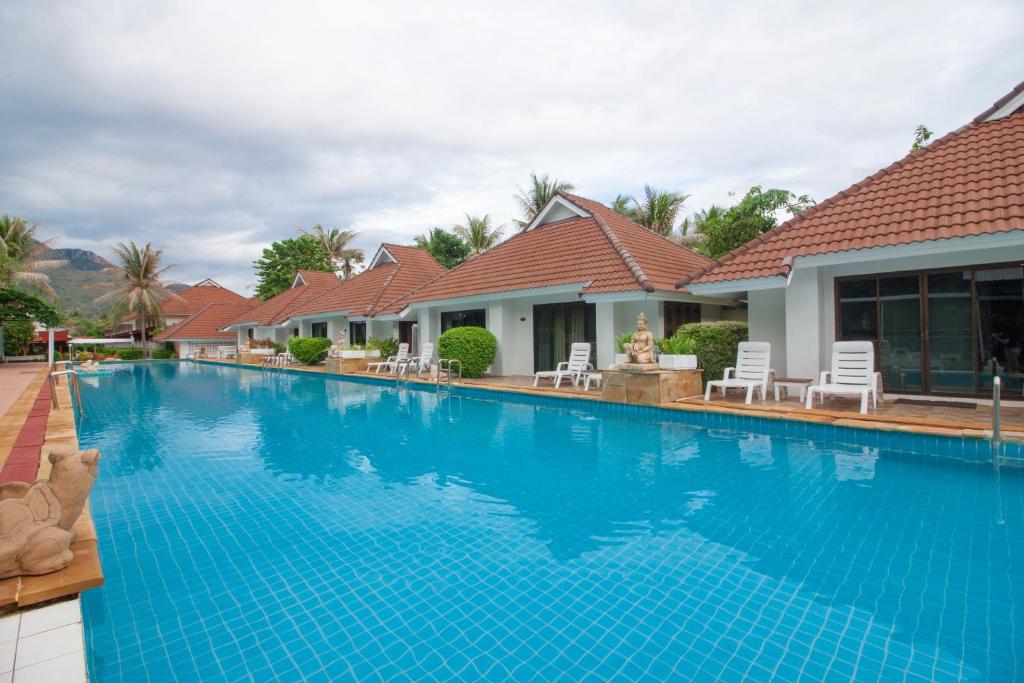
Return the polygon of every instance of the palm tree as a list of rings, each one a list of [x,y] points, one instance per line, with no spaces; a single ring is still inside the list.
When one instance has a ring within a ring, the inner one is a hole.
[[[323,248],[327,253],[332,263],[341,273],[344,280],[352,276],[357,265],[363,263],[365,257],[362,250],[354,248],[349,248],[348,244],[359,234],[354,231],[335,228],[326,229],[317,223],[309,232],[300,228],[299,232],[313,237],[318,240]]]
[[[662,191],[656,190],[649,185],[645,185],[645,194],[642,201],[630,196],[629,201],[623,199],[623,194],[615,201],[617,206],[621,199],[623,207],[628,207],[628,202],[632,202],[633,206],[625,209],[629,213],[623,213],[630,219],[654,232],[667,237],[672,234],[676,218],[689,195],[681,193]]]
[[[631,196],[623,194],[619,194],[612,204],[611,208],[616,212],[632,220],[636,220],[636,209],[631,205],[635,203],[635,201]]]
[[[156,325],[162,324],[164,318],[161,301],[168,298],[185,301],[166,286],[172,283],[161,280],[161,276],[174,267],[174,265],[162,266],[163,249],[153,249],[149,242],[141,250],[133,241],[127,244],[119,243],[113,249],[117,264],[105,270],[119,276],[119,281],[111,291],[97,298],[95,304],[114,302],[117,309],[137,313],[142,345],[146,348],[146,330],[147,318]]]
[[[37,236],[38,225],[29,225],[25,219],[4,214],[0,218],[0,286],[7,287],[17,284],[30,288],[37,288],[50,297],[55,299],[56,295],[45,272],[66,264],[63,260],[43,258],[52,246],[53,239],[44,240]]]
[[[466,214],[466,224],[454,226],[454,231],[469,246],[471,255],[477,255],[487,250],[499,242],[502,234],[503,227],[491,228],[489,214],[482,217],[476,217]]]
[[[574,186],[570,183],[549,178],[548,174],[538,177],[536,172],[531,172],[529,189],[518,188],[518,193],[514,196],[523,213],[523,220],[516,219],[516,223],[523,229],[531,222],[545,205],[559,192],[573,192]]]

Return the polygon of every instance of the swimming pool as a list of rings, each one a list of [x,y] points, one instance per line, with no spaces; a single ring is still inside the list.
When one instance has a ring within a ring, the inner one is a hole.
[[[985,444],[936,438],[916,439],[815,425],[466,391],[447,396],[390,385],[191,363],[136,364],[82,388],[89,415],[79,426],[82,446],[101,448],[104,460],[91,498],[107,585],[82,595],[89,669],[92,680],[499,679],[799,679],[1011,680],[1024,672],[1024,557],[1024,476],[983,462]]]

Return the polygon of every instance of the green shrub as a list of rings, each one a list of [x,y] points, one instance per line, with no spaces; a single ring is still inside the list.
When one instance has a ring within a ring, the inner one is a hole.
[[[143,349],[133,348],[118,349],[114,354],[121,360],[141,360],[144,356]]]
[[[366,341],[365,348],[368,350],[378,350],[382,358],[386,358],[397,355],[398,349],[398,341],[392,338],[371,338]]]
[[[154,359],[171,359],[177,357],[173,350],[169,349],[157,349],[152,352],[151,357]]]
[[[453,328],[442,334],[439,338],[437,344],[439,358],[458,359],[461,363],[463,376],[471,378],[482,377],[486,368],[494,362],[497,349],[497,341],[494,335],[486,329],[479,327],[467,326]]]
[[[298,362],[308,365],[315,365],[324,359],[326,350],[332,345],[329,339],[321,337],[294,337],[289,340],[288,347],[291,354]]]
[[[694,353],[704,370],[703,377],[704,381],[720,379],[726,367],[734,366],[738,344],[748,339],[748,327],[746,323],[729,321],[717,321],[685,324],[674,336],[682,335],[692,340]]]

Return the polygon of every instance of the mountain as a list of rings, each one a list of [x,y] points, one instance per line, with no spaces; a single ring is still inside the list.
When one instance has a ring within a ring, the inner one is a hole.
[[[95,305],[94,300],[109,290],[103,285],[111,285],[117,282],[117,276],[104,270],[113,267],[112,263],[92,251],[81,249],[62,248],[50,250],[40,258],[67,261],[66,265],[47,272],[53,288],[58,295],[61,309],[68,315],[76,311],[87,317],[94,317],[109,308],[109,304],[103,305]]]

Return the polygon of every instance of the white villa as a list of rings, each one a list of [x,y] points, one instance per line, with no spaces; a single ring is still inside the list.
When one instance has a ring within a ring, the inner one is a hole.
[[[703,320],[744,319],[734,296],[696,294],[675,288],[676,281],[710,264],[706,258],[636,224],[602,204],[562,192],[553,198],[522,232],[449,271],[407,296],[398,318],[404,322],[416,321],[422,341],[433,341],[448,328],[474,324],[488,329],[498,338],[498,354],[491,371],[499,375],[524,375],[553,368],[567,357],[571,342],[592,342],[596,367],[608,367],[614,360],[616,336],[634,330],[636,316],[643,311],[655,336],[670,336],[681,324]]]
[[[772,343],[772,364],[779,376],[814,378],[828,366],[834,340],[870,340],[876,344],[876,362],[888,391],[930,394],[991,395],[992,377],[999,374],[1007,391],[1020,392],[1023,387],[1021,369],[1024,328],[1024,82],[972,122],[909,155],[679,281],[679,286],[697,296],[743,298],[749,302],[750,339]]]

